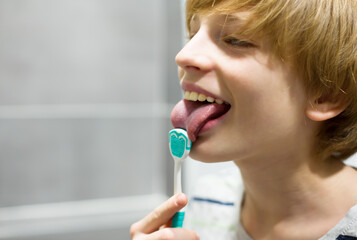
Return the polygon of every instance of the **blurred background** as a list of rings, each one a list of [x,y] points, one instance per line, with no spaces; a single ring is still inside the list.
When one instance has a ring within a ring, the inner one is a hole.
[[[49,239],[53,240],[86,239],[129,239],[129,226],[154,208],[172,194],[172,182],[173,161],[169,155],[167,137],[170,126],[169,116],[172,107],[181,97],[174,58],[182,45],[182,2],[178,0],[137,0],[133,1],[115,0],[0,0],[0,239]]]

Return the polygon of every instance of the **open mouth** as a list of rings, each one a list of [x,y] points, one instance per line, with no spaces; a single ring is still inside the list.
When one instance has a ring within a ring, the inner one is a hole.
[[[218,124],[223,117],[229,110],[231,106],[230,104],[219,98],[211,96],[207,96],[206,94],[193,91],[185,91],[185,99],[177,104],[173,110],[171,116],[171,120],[174,127],[182,128],[186,129],[189,137],[193,142],[197,140],[198,135],[212,128]]]

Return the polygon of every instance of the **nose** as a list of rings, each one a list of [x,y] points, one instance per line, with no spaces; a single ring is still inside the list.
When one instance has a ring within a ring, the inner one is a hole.
[[[212,57],[211,41],[209,37],[199,31],[182,49],[176,56],[175,60],[179,67],[180,67],[185,71],[189,71],[208,72],[214,69],[214,62]]]

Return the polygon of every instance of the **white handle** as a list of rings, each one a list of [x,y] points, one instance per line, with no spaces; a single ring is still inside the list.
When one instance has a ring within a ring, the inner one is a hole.
[[[174,158],[175,163],[174,172],[174,194],[182,193],[181,175],[182,161],[178,158]]]

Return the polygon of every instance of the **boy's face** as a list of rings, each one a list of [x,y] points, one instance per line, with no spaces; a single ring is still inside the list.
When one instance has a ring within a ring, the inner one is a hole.
[[[224,15],[197,15],[191,22],[191,39],[177,55],[176,60],[179,67],[179,76],[183,90],[194,90],[199,93],[210,94],[229,103],[230,107],[229,111],[219,118],[212,121],[203,120],[205,112],[210,110],[197,110],[198,114],[194,115],[195,109],[183,110],[183,108],[200,108],[199,104],[190,106],[181,101],[173,111],[172,116],[173,122],[185,114],[187,119],[177,121],[185,122],[187,128],[196,129],[195,137],[197,137],[190,155],[195,159],[210,162],[247,159],[254,157],[274,157],[282,152],[293,155],[300,151],[307,151],[306,147],[311,143],[311,131],[308,130],[309,122],[305,115],[305,110],[307,102],[304,88],[300,80],[289,65],[273,55],[268,42],[263,39],[251,39],[240,41],[243,37],[235,34],[247,13],[238,13],[228,17]],[[202,123],[201,125],[194,124],[197,122]]]

